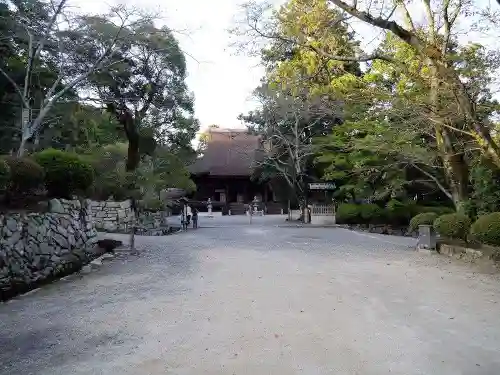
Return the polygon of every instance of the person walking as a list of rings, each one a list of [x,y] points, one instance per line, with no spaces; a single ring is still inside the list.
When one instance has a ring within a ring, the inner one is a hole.
[[[192,210],[190,205],[188,204],[186,204],[186,227],[190,227],[189,226],[191,222],[192,214]]]

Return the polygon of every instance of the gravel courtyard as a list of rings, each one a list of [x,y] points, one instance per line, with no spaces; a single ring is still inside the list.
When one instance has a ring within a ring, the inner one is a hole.
[[[200,219],[200,229],[167,237],[140,237],[137,241],[141,254],[134,256],[124,253],[89,274],[76,275],[0,305],[0,375],[48,375],[89,374],[130,375],[167,374],[190,375],[198,374],[217,375],[359,374],[446,375],[500,374],[500,283],[498,276],[477,273],[473,267],[449,261],[443,257],[420,254],[410,249],[413,239],[356,233],[338,228],[297,228],[276,226],[282,219],[256,217],[250,226],[247,217]]]

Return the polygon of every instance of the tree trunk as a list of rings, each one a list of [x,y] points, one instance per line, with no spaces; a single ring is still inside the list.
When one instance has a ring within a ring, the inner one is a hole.
[[[24,155],[27,139],[22,134],[21,139],[20,146],[19,146],[17,154],[18,157],[23,157]]]
[[[468,202],[468,168],[465,162],[462,154],[458,154],[454,155],[449,155],[446,157],[445,166],[448,171],[453,202],[458,213],[459,212],[463,212],[465,202]]]
[[[459,149],[452,139],[451,130],[439,125],[439,118],[434,123],[437,147],[443,163],[445,172],[445,176],[450,186],[453,202],[457,211],[462,210],[464,204],[468,199],[468,168],[463,151]],[[438,74],[438,70],[431,65],[431,71],[432,75],[431,79],[430,98],[431,104],[435,113],[439,113],[441,108],[438,93],[441,82]]]

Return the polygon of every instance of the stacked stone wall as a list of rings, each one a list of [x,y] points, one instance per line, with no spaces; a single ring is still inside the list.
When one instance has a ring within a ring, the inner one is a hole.
[[[11,296],[30,289],[39,284],[76,271],[99,255],[99,251],[96,245],[97,239],[97,233],[92,221],[90,209],[90,201],[71,201],[54,199],[50,202],[49,212],[41,213],[10,213],[0,214],[0,299],[5,299]]]

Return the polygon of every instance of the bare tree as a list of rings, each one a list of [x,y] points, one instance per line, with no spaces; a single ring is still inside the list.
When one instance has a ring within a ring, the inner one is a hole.
[[[274,89],[264,85],[255,94],[261,105],[260,109],[242,117],[252,130],[261,136],[263,143],[260,157],[256,162],[256,167],[270,175],[281,178],[285,181],[300,203],[305,206],[307,197],[307,181],[316,178],[310,173],[314,156],[313,143],[314,138],[328,133],[334,124],[339,121],[340,105],[325,96],[312,96],[307,92],[293,93],[289,90]]]

